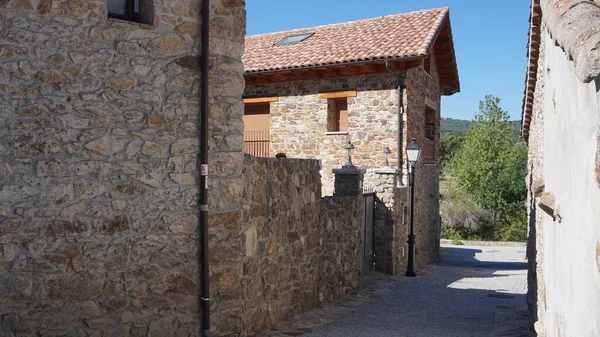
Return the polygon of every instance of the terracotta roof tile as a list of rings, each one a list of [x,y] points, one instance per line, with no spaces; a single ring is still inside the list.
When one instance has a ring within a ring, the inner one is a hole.
[[[250,36],[246,36],[246,47],[243,60],[246,73],[291,69],[389,58],[400,58],[423,57],[428,54],[434,41],[448,14],[448,7],[385,16],[350,22]],[[275,43],[288,36],[303,34],[315,32],[314,35],[299,43],[290,45],[274,46]]]

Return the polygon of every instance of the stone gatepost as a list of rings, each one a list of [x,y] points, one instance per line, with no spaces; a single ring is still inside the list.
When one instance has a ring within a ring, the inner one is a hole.
[[[376,194],[376,201],[374,219],[374,237],[375,269],[390,274],[395,275],[404,271],[406,264],[406,250],[407,228],[406,214],[407,188],[400,180],[402,178],[396,168],[384,166],[379,168],[368,170],[365,175],[364,180],[365,185],[372,186]]]
[[[392,275],[395,273],[394,268],[393,240],[395,219],[394,212],[394,191],[396,184],[397,169],[390,167],[383,167],[368,172],[366,180],[373,185],[377,196],[374,218],[374,242],[375,264],[375,269]]]
[[[334,189],[334,195],[341,196],[354,196],[358,195],[362,193],[364,171],[357,167],[353,166],[344,166],[339,169],[333,169],[332,171],[335,176]]]

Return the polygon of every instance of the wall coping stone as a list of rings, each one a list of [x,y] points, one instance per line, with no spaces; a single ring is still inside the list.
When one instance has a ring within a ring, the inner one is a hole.
[[[395,168],[391,167],[382,167],[380,168],[375,169],[372,171],[376,174],[397,174],[398,172],[399,171]]]
[[[335,174],[348,175],[353,175],[364,174],[366,171],[363,169],[358,168],[360,167],[352,167],[344,166],[344,167],[331,170],[333,171],[331,172]]]

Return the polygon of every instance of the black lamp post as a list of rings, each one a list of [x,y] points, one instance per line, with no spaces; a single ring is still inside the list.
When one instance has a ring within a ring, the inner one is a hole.
[[[416,273],[414,267],[415,254],[415,250],[414,243],[415,245],[414,224],[414,194],[415,172],[415,165],[418,160],[420,156],[420,149],[414,138],[413,138],[406,148],[406,153],[409,165],[411,170],[410,175],[410,187],[411,185],[410,194],[411,198],[410,203],[410,233],[408,237],[408,259],[407,270],[405,275],[411,277],[415,277]]]
[[[389,162],[389,157],[391,153],[391,149],[390,151],[389,147],[386,147],[383,152],[384,152],[384,153],[386,157],[386,167],[390,167]]]
[[[353,168],[354,166],[351,160],[351,157],[352,153],[355,148],[353,144],[352,144],[350,140],[348,140],[347,144],[343,148],[347,150],[347,154],[348,156],[346,165],[343,165],[343,167]]]

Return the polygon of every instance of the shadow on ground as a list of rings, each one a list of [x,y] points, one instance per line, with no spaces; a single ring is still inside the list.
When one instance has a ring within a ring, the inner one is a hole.
[[[273,329],[255,336],[326,336],[330,337],[375,336],[429,337],[520,336],[533,336],[529,331],[525,307],[526,278],[525,247],[480,247],[442,246],[440,264],[419,270],[416,278],[386,275],[374,272],[366,276],[364,282],[367,286],[358,294],[304,314],[297,315],[293,321],[280,324]]]

